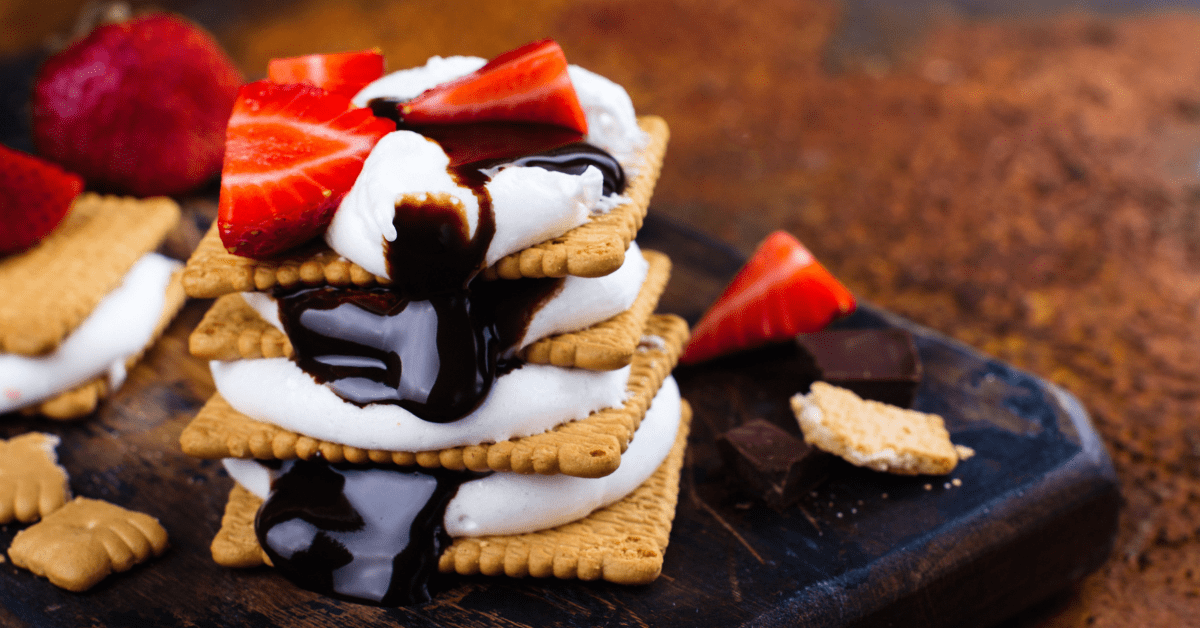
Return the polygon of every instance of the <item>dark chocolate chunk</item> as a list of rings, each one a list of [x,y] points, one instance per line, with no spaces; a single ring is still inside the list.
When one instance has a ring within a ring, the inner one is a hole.
[[[743,487],[761,497],[768,505],[777,510],[784,510],[795,504],[801,497],[824,479],[826,467],[833,457],[807,444],[800,438],[765,420],[757,419],[730,430],[719,436],[716,442],[725,463],[743,482]]]
[[[821,380],[851,390],[864,399],[871,399],[902,407],[910,407],[921,377],[921,364],[911,334],[902,328],[879,329],[828,330],[797,336],[797,343],[813,359]]]

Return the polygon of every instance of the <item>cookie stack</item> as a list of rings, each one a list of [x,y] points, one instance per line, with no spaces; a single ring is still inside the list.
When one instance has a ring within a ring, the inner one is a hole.
[[[392,280],[372,274],[324,247],[264,262],[227,253],[214,225],[186,266],[184,284],[189,296],[218,299],[191,337],[192,354],[211,361],[218,390],[180,436],[185,454],[223,460],[236,481],[212,549],[215,562],[235,568],[272,563],[301,586],[336,596],[386,605],[425,600],[425,576],[416,564],[429,559],[428,569],[446,573],[596,579],[633,584],[647,583],[659,575],[673,517],[690,413],[670,375],[689,331],[677,316],[653,314],[670,273],[670,261],[660,253],[639,250],[633,241],[645,215],[664,155],[669,130],[662,119],[648,116],[637,120],[646,137],[618,206],[557,237],[501,258],[471,281],[471,293],[535,293],[516,323],[522,340],[500,361],[495,382],[466,416],[413,418],[432,405],[367,401],[383,383],[396,389],[395,371],[419,371],[434,354],[449,362],[439,331],[420,332],[417,323],[388,327],[406,306],[394,306]],[[540,316],[606,291],[604,280],[622,275],[639,277],[637,295],[621,312],[580,327],[535,332]],[[370,345],[369,334],[409,347],[392,356],[367,349],[351,357],[328,346],[330,339]],[[371,321],[346,332],[347,301],[356,304],[359,319]],[[395,504],[420,493],[409,509],[421,511],[398,515]],[[378,541],[389,534],[405,539],[396,545]],[[390,547],[371,555],[367,545]],[[297,315],[291,303],[309,303]],[[434,383],[429,400],[441,394]],[[433,559],[401,558],[414,553]]]
[[[43,240],[30,249],[0,259],[0,380],[0,414],[15,410],[64,420],[92,413],[101,399],[122,384],[125,373],[164,329],[185,302],[177,263],[153,252],[179,220],[180,209],[167,198],[133,199],[87,193],[76,198],[63,222]]]

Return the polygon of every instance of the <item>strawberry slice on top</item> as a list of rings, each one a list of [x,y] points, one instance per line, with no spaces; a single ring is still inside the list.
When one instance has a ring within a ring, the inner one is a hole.
[[[351,109],[349,99],[306,84],[276,84],[264,80],[242,86],[228,125],[218,215],[218,230],[226,249],[235,254],[257,258],[272,257],[322,234],[339,204],[354,183],[369,152],[380,139],[396,127],[392,121],[375,117],[369,108]]]
[[[271,59],[268,64],[268,80],[276,84],[297,83],[306,83],[350,99],[368,84],[383,76],[385,69],[384,57],[378,49]]]
[[[737,351],[792,338],[797,334],[819,331],[834,319],[852,313],[857,305],[850,291],[827,271],[801,243],[785,231],[777,231],[769,235],[693,329],[691,340],[680,361],[688,365]]]
[[[399,106],[400,115],[405,124],[417,125],[436,124],[456,124],[476,122],[525,122],[546,124],[568,128],[586,135],[587,121],[569,76],[566,58],[560,46],[550,38],[530,43],[498,56],[473,73],[434,87]]]
[[[74,200],[85,187],[82,178],[42,159],[0,145],[0,256],[22,251],[34,245],[55,229],[67,214]]]

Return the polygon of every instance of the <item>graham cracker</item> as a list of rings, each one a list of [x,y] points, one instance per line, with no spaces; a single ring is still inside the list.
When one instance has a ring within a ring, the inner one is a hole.
[[[167,549],[167,533],[155,518],[140,512],[131,511],[104,501],[78,497],[45,517],[38,523],[17,533],[7,553],[15,565],[47,578],[58,587],[77,592],[87,590],[114,572],[125,571],[153,556],[161,555]]]
[[[21,413],[27,415],[40,415],[57,420],[70,420],[84,417],[93,412],[101,401],[111,393],[107,375],[102,375],[53,397],[20,409]],[[173,273],[166,288],[162,314],[147,344],[136,354],[129,357],[125,363],[126,370],[132,369],[143,356],[164,332],[186,301],[187,297],[181,285],[182,270]]]
[[[504,257],[482,272],[482,277],[505,279],[572,276],[590,277],[603,276],[619,268],[623,262],[625,251],[644,221],[662,165],[670,130],[664,120],[657,116],[639,116],[639,125],[651,138],[638,156],[638,171],[636,176],[628,182],[624,194],[630,201],[571,230],[561,236]]]
[[[647,276],[635,301],[628,310],[584,330],[556,335],[536,341],[521,351],[521,358],[531,363],[592,370],[614,370],[628,365],[632,360],[646,322],[655,308],[670,275],[671,263],[668,257],[655,251],[641,251],[649,264]],[[219,297],[189,338],[189,348],[193,356],[211,360],[225,360],[292,357],[293,348],[286,334],[265,320],[236,293]]]
[[[638,155],[638,173],[628,182],[624,195],[631,201],[600,215],[559,237],[505,257],[481,273],[484,278],[559,277],[570,275],[589,277],[603,276],[619,268],[624,259],[624,253],[643,221],[660,172],[669,134],[666,122],[658,116],[639,117],[639,125],[651,136],[648,144]],[[277,286],[290,287],[297,285],[369,286],[387,282],[323,246],[316,253],[311,249],[270,260],[257,260],[228,253],[222,243],[214,223],[189,260],[184,277],[184,286],[190,297],[213,298],[234,292],[265,291]]]
[[[514,535],[456,538],[439,558],[439,572],[465,575],[555,577],[560,579],[603,580],[620,584],[648,584],[660,575],[677,504],[679,481],[692,413],[685,399],[682,403],[680,426],[673,446],[667,457],[650,478],[622,500],[574,522],[546,530]],[[259,544],[253,529],[255,514],[264,501],[235,483],[227,504],[221,527],[212,544],[213,560],[222,566],[238,568],[270,564]]]
[[[942,417],[861,398],[851,391],[822,382],[814,382],[808,395],[798,394],[791,399],[792,408],[798,420],[806,442],[818,448],[836,455],[855,465],[902,475],[932,474],[939,475],[950,473],[960,460],[974,453],[967,448],[958,449],[951,441]]]
[[[169,198],[134,199],[85,193],[76,198],[64,222],[36,246],[22,253],[0,259],[0,333],[0,353],[34,356],[49,353],[92,312],[101,299],[117,287],[138,258],[154,250],[179,220],[180,208]]]
[[[181,434],[180,441],[183,453],[200,458],[310,459],[318,454],[329,462],[416,464],[428,468],[437,468],[506,471],[521,473],[564,474],[579,477],[601,477],[614,471],[655,394],[675,365],[688,336],[687,322],[675,315],[653,315],[643,333],[656,340],[643,342],[635,353],[628,383],[629,396],[624,406],[598,411],[581,420],[570,422],[544,433],[506,441],[420,452],[398,452],[363,449],[315,439],[249,417],[235,410],[218,394],[214,394]]]
[[[647,275],[638,296],[629,309],[607,320],[583,330],[550,336],[532,343],[521,351],[521,358],[531,363],[592,370],[615,370],[631,363],[649,317],[655,309],[670,276],[671,262],[667,256],[657,251],[645,250],[641,252],[649,264]]]

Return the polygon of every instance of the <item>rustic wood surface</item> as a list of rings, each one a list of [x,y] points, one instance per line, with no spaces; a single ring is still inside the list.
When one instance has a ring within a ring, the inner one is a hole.
[[[1074,401],[1038,380],[868,305],[840,326],[905,327],[914,331],[925,372],[913,407],[943,414],[955,441],[978,452],[948,477],[899,477],[862,470],[838,461],[797,507],[776,513],[744,493],[716,456],[713,436],[748,419],[764,417],[797,434],[787,398],[807,385],[802,361],[791,344],[677,371],[682,391],[696,409],[674,528],[662,577],[652,585],[635,587],[553,580],[447,577],[430,605],[388,610],[342,602],[294,588],[269,568],[226,570],[212,563],[208,551],[231,481],[216,462],[190,458],[179,452],[178,435],[213,389],[203,362],[186,354],[186,337],[208,302],[194,301],[116,395],[92,417],[72,424],[11,416],[0,422],[0,438],[40,429],[60,436],[59,455],[76,494],[101,498],[156,516],[170,533],[171,549],[164,556],[79,594],[62,591],[9,563],[0,566],[0,623],[31,627],[179,625],[274,627],[291,626],[367,626],[381,622],[417,626],[477,626],[500,622],[513,626],[726,625],[882,626],[897,622],[926,626],[981,625],[1004,618],[1071,585],[1106,559],[1115,533],[1118,497],[1113,469],[1093,428]],[[656,218],[645,227],[642,242],[676,257],[676,274],[660,307],[696,318],[740,264],[739,252]],[[7,546],[23,524],[0,527],[0,546]]]
[[[1022,614],[1016,625],[1113,627],[1194,624],[1200,574],[1194,567],[1200,554],[1200,379],[1198,215],[1196,155],[1199,142],[1200,19],[1193,13],[1039,15],[1028,19],[951,19],[929,30],[928,3],[836,3],[831,0],[687,3],[664,0],[537,0],[519,3],[304,0],[292,3],[167,0],[157,3],[183,12],[213,30],[248,78],[260,78],[270,57],[380,46],[393,69],[418,63],[431,54],[492,54],[549,34],[561,41],[571,60],[626,85],[639,111],[665,116],[674,133],[652,209],[748,252],[769,230],[789,228],[860,296],[1060,384],[1084,401],[1114,459],[1125,499],[1116,550],[1102,568],[1074,590]],[[4,0],[0,2],[0,141],[28,149],[22,106],[31,74],[47,45],[69,29],[84,0]],[[202,398],[208,385],[204,368],[183,363],[189,374],[165,378],[183,398]],[[138,423],[127,410],[80,428],[115,441],[113,420]],[[215,517],[210,491],[195,491],[187,509],[195,518]],[[172,440],[161,425],[120,441]],[[196,321],[203,305],[192,304],[175,329]],[[109,485],[86,473],[76,491]],[[949,2],[969,14],[987,3]],[[143,402],[119,395],[117,409]],[[125,458],[110,452],[98,463],[115,464]],[[187,476],[160,482],[191,486]]]

